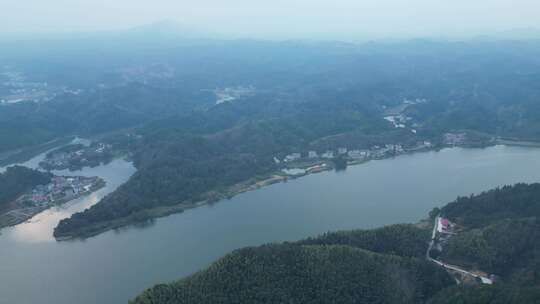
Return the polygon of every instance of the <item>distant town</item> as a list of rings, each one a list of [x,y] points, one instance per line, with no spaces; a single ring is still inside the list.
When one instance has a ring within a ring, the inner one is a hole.
[[[243,87],[241,86],[236,87],[229,87],[222,89],[216,89],[213,91],[217,99],[215,104],[219,104],[227,102],[231,102],[239,98],[246,96],[253,95],[256,89],[252,86]]]
[[[42,102],[48,102],[60,94],[68,94],[79,95],[83,91],[79,89],[69,89],[66,87],[59,87],[51,85],[46,82],[29,81],[23,73],[8,66],[0,67],[0,105],[7,105],[27,101],[39,103]]]

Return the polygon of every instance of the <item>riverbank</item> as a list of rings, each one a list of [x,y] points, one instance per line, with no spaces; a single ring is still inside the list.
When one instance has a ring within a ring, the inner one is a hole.
[[[296,163],[295,167],[303,170],[303,173],[293,174],[287,174],[282,171],[277,171],[264,175],[258,176],[223,189],[219,189],[211,190],[202,195],[206,199],[195,202],[186,201],[170,206],[162,206],[150,209],[141,210],[126,217],[118,218],[113,220],[101,222],[91,225],[82,227],[76,230],[61,233],[55,228],[54,235],[55,239],[59,241],[64,241],[76,239],[86,239],[100,234],[104,232],[147,221],[157,218],[161,218],[195,208],[219,202],[226,199],[231,199],[239,194],[259,189],[270,185],[300,178],[309,175],[333,170],[336,169],[331,160],[314,160]],[[347,166],[355,166],[363,164],[373,160],[380,160],[392,158],[401,155],[415,154],[416,153],[440,150],[445,147],[434,147],[418,149],[413,151],[407,151],[398,155],[392,155],[385,157],[351,160],[347,162]]]
[[[259,176],[223,189],[217,189],[211,190],[202,195],[204,199],[196,202],[188,201],[181,202],[177,204],[168,206],[162,206],[150,209],[141,210],[126,217],[116,219],[109,221],[101,222],[72,231],[60,233],[55,229],[54,237],[60,241],[75,239],[83,239],[95,236],[104,232],[157,218],[165,217],[177,213],[181,213],[187,210],[210,204],[213,204],[226,199],[230,199],[242,193],[259,189],[266,186],[287,181],[322,172],[335,170],[332,160],[314,160],[288,164],[292,168],[299,168],[304,172],[290,175],[280,171],[272,172],[266,175]],[[393,158],[404,155],[410,155],[423,152],[435,151],[439,151],[445,148],[453,148],[450,146],[433,146],[427,147],[423,147],[419,149],[405,151],[399,154],[382,157],[353,160],[349,160],[346,165],[351,166],[361,165],[373,160],[381,160]],[[490,145],[481,146],[484,148],[497,145],[495,141]]]
[[[52,237],[52,231],[60,219],[90,207],[125,181],[135,169],[123,162],[119,162],[130,168],[121,179],[105,178],[107,186],[91,195],[57,208],[48,209],[27,223],[3,229],[0,238],[0,255],[5,262],[0,277],[5,284],[0,289],[3,299],[11,303],[23,302],[32,303],[42,302],[63,304],[126,303],[143,290],[159,282],[170,282],[199,271],[220,257],[238,248],[278,242],[291,242],[332,231],[375,228],[398,223],[416,223],[432,209],[455,199],[457,194],[477,193],[502,185],[525,181],[529,182],[540,181],[540,153],[538,149],[500,146],[486,149],[445,149],[440,153],[421,153],[353,166],[340,173],[330,171],[264,187],[212,205],[208,205],[165,217],[109,231],[83,241],[77,240],[58,242]],[[107,176],[105,172],[91,169],[85,175]],[[116,166],[106,169],[112,174],[121,171],[121,167]],[[52,284],[60,277],[71,278],[60,284]],[[94,266],[97,259],[102,267]],[[93,286],[90,290],[80,286]]]
[[[51,204],[45,205],[31,206],[20,208],[13,209],[6,212],[0,215],[0,229],[7,227],[14,226],[25,222],[29,220],[38,214],[54,206],[59,206],[75,199],[88,195],[105,187],[106,183],[103,179],[97,178],[96,182],[89,187],[88,190],[83,191],[68,198],[62,198],[55,201]]]
[[[65,241],[75,239],[83,239],[95,236],[106,231],[123,227],[157,218],[165,217],[174,214],[183,212],[187,210],[199,207],[206,205],[213,204],[225,199],[230,199],[239,194],[257,189],[274,184],[286,181],[296,177],[290,177],[274,174],[272,174],[264,177],[254,178],[249,180],[232,186],[224,190],[218,191],[210,191],[205,194],[206,200],[195,202],[186,201],[175,205],[167,206],[162,206],[150,209],[146,209],[129,216],[85,227],[81,229],[67,233],[59,234],[55,228],[54,238],[59,241]]]
[[[530,147],[540,147],[540,142],[530,141],[521,140],[517,139],[496,139],[496,144],[511,146]]]
[[[13,164],[22,163],[31,159],[38,155],[46,152],[53,149],[64,145],[72,142],[75,137],[65,137],[61,138],[55,139],[46,143],[23,149],[19,149],[2,153],[0,155],[0,167],[7,166]]]
[[[209,191],[202,195],[206,199],[195,202],[186,201],[170,206],[162,206],[150,209],[142,210],[125,217],[98,223],[65,233],[60,233],[55,229],[54,238],[59,241],[64,241],[76,239],[86,239],[100,234],[107,231],[116,229],[157,218],[161,218],[195,208],[216,203],[227,199],[231,199],[239,194],[259,189],[273,184],[285,182],[303,177],[309,175],[335,170],[335,166],[331,160],[313,160],[297,163],[295,167],[303,170],[303,173],[291,174],[287,174],[282,171],[275,171],[265,175],[258,176],[223,189],[218,189]],[[385,157],[376,158],[351,160],[347,162],[347,166],[355,166],[363,164],[373,160],[381,160],[393,158],[397,156],[439,150],[443,147],[432,147],[408,151],[398,155],[392,155]]]
[[[317,162],[320,164],[312,165],[311,169],[300,175],[285,175],[282,171],[273,172],[267,175],[256,177],[221,190],[217,190],[209,191],[203,195],[207,199],[196,202],[187,201],[177,204],[169,206],[162,206],[150,209],[146,209],[129,216],[85,227],[81,229],[67,233],[60,234],[55,230],[55,238],[59,241],[65,241],[75,239],[83,239],[95,236],[99,234],[107,231],[142,222],[157,218],[165,217],[174,214],[183,212],[187,210],[207,205],[214,204],[223,200],[230,199],[242,193],[252,191],[278,183],[285,182],[311,174],[321,173],[321,172],[333,170],[333,167],[323,162]]]

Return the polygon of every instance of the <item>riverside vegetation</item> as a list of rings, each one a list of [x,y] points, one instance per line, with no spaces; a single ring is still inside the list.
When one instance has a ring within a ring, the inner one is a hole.
[[[376,229],[335,232],[297,242],[265,245],[236,250],[222,258],[206,269],[174,283],[157,285],[141,294],[129,303],[136,304],[218,303],[308,303],[455,303],[487,304],[492,303],[537,303],[540,298],[540,252],[539,248],[540,184],[519,184],[495,189],[469,197],[462,197],[440,209],[433,210],[432,215],[440,213],[463,226],[463,232],[451,239],[443,251],[443,259],[472,267],[478,265],[496,274],[499,278],[494,284],[489,286],[473,283],[458,285],[444,269],[426,260],[426,252],[430,238],[430,226],[399,224]]]

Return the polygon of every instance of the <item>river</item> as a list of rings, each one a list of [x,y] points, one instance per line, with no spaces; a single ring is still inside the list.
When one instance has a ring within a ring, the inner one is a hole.
[[[299,239],[333,230],[376,227],[394,223],[415,222],[425,217],[433,207],[442,205],[454,199],[458,195],[467,195],[505,184],[540,181],[540,148],[496,146],[483,149],[468,149],[456,148],[405,155],[390,159],[375,161],[351,167],[342,172],[324,172],[238,195],[230,200],[159,219],[147,224],[110,231],[83,241],[55,242],[51,231],[59,220],[93,204],[128,178],[135,170],[130,163],[119,159],[108,165],[72,173],[76,175],[99,175],[107,180],[107,187],[91,195],[43,212],[29,222],[0,231],[0,303],[45,303],[64,304],[125,303],[143,290],[157,283],[172,281],[201,269],[224,254],[239,247],[257,245],[264,243]]]

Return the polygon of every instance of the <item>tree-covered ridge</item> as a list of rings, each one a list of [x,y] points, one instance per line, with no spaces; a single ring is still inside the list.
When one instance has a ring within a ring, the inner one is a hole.
[[[378,253],[389,254],[406,257],[424,257],[428,246],[427,240],[430,238],[430,231],[426,229],[422,229],[410,224],[399,224],[370,230],[362,230],[330,232],[318,237],[306,239],[297,243],[307,245],[343,245],[360,248]]]
[[[476,304],[509,303],[540,303],[540,228],[538,218],[534,212],[540,195],[539,184],[517,184],[496,189],[466,198],[460,198],[442,208],[442,214],[459,223],[460,232],[445,244],[440,259],[448,263],[483,270],[498,275],[494,285],[486,286],[470,282],[465,285],[455,286],[450,276],[439,266],[428,261],[425,255],[431,235],[429,229],[421,229],[414,225],[394,225],[376,229],[334,232],[292,243],[268,245],[237,250],[214,263],[207,269],[172,284],[162,284],[148,290],[131,302],[135,304],[216,303],[416,303],[442,304],[451,303]],[[475,221],[480,221],[477,225],[466,226]]]
[[[175,283],[158,285],[139,296],[131,303],[144,304],[201,303],[423,303],[439,291],[453,283],[446,272],[421,258],[403,257],[391,254],[377,253],[356,247],[341,244],[340,239],[334,245],[327,234],[320,238],[320,245],[306,245],[306,243],[317,243],[317,238],[295,243],[276,244],[237,250],[214,263],[207,269]],[[389,241],[386,237],[395,232],[403,236],[410,234],[400,247],[405,248],[408,241],[425,236],[411,227],[399,226],[391,226],[380,229],[375,233],[364,231],[340,232],[340,236],[354,240],[364,240],[352,242],[356,245],[382,243]]]
[[[279,169],[273,159],[276,155],[282,157],[288,153],[313,148],[312,141],[349,129],[379,134],[389,131],[389,127],[385,124],[374,123],[373,119],[367,118],[365,114],[369,109],[359,108],[355,111],[343,111],[330,115],[317,109],[299,109],[289,105],[288,117],[278,118],[279,111],[259,100],[248,100],[229,105],[224,105],[201,114],[197,113],[178,120],[156,122],[140,129],[143,138],[135,150],[133,158],[138,170],[127,183],[84,212],[75,214],[69,219],[62,220],[55,230],[55,236],[90,235],[100,231],[112,221],[135,221],[149,218],[153,208],[194,203],[205,200],[215,200],[228,195],[228,188],[260,176],[266,176]],[[320,124],[321,120],[328,123]]]
[[[540,94],[537,84],[540,77],[536,58],[540,45],[537,41],[471,41],[465,42],[417,41],[360,44],[327,42],[321,43],[254,41],[157,41],[133,44],[128,37],[119,37],[112,47],[96,38],[83,41],[62,40],[17,46],[15,42],[4,46],[0,65],[9,65],[35,81],[81,91],[76,94],[61,90],[47,103],[22,102],[3,107],[0,113],[0,152],[40,143],[65,135],[88,136],[136,126],[157,120],[184,116],[194,111],[206,110],[215,104],[214,88],[252,86],[256,88],[256,99],[262,99],[283,115],[289,114],[283,104],[291,103],[302,108],[305,102],[315,99],[325,100],[326,104],[315,105],[323,112],[344,110],[338,101],[347,100],[360,106],[367,105],[380,114],[383,108],[395,106],[405,98],[426,98],[429,102],[412,107],[407,114],[419,122],[418,128],[433,135],[456,129],[469,129],[500,136],[518,137],[524,139],[540,139],[540,108],[537,101]],[[72,45],[85,45],[82,49],[73,50]],[[1,81],[0,92],[8,91]]]
[[[21,195],[38,185],[48,184],[52,178],[52,174],[48,173],[45,173],[22,166],[11,166],[13,167],[8,167],[4,173],[0,173],[0,212],[5,205],[16,199]]]
[[[444,247],[441,258],[447,262],[483,270],[501,276],[505,282],[526,286],[540,284],[540,184],[517,184],[513,186],[506,186],[488,191],[469,197],[462,197],[440,209],[443,215],[463,226],[463,231],[456,236],[452,237]]]
[[[481,229],[470,230],[450,239],[443,252],[441,258],[449,263],[471,267],[496,274],[508,280],[517,281],[522,284],[535,284],[540,283],[540,219],[535,217],[524,219],[505,219]]]
[[[88,136],[127,129],[144,137],[139,144],[128,147],[139,170],[128,183],[87,212],[65,221],[56,229],[61,236],[94,226],[105,227],[110,220],[129,222],[136,218],[144,220],[149,217],[150,208],[168,206],[187,200],[194,201],[204,197],[208,191],[219,192],[250,174],[270,174],[274,168],[269,162],[274,156],[309,149],[321,151],[342,146],[361,148],[392,143],[407,145],[429,140],[435,142],[446,132],[465,129],[491,136],[508,136],[540,140],[538,97],[538,43],[510,42],[491,43],[485,42],[454,43],[426,41],[413,41],[393,44],[287,43],[252,41],[214,41],[182,43],[161,41],[159,48],[122,48],[124,41],[119,41],[116,48],[90,52],[92,43],[84,42],[88,47],[83,53],[68,52],[60,63],[42,54],[42,48],[51,48],[62,55],[61,44],[41,46],[33,56],[12,51],[5,57],[20,63],[20,69],[44,82],[51,78],[58,87],[64,82],[84,89],[78,94],[59,94],[47,103],[23,102],[4,107],[0,113],[0,152],[66,135]],[[426,101],[407,107],[405,113],[415,130],[396,128],[383,118],[388,110],[417,98]],[[230,102],[216,104],[215,89],[253,86],[253,93]],[[188,147],[190,143],[201,146]],[[244,164],[254,167],[248,170]]]
[[[445,291],[434,299],[433,303],[540,303],[540,184],[517,184],[513,186],[506,186],[488,191],[469,197],[461,197],[441,209],[441,214],[458,223],[462,231],[450,238],[443,248],[441,259],[451,264],[459,265],[472,269],[479,269],[496,275],[500,279],[493,287],[478,287],[466,289],[454,289]]]
[[[522,184],[511,186],[506,186],[487,191],[477,195],[473,195],[469,197],[460,197],[456,200],[448,204],[441,209],[442,214],[452,220],[469,228],[479,228],[496,222],[503,219],[511,218],[540,217],[540,184]]]

